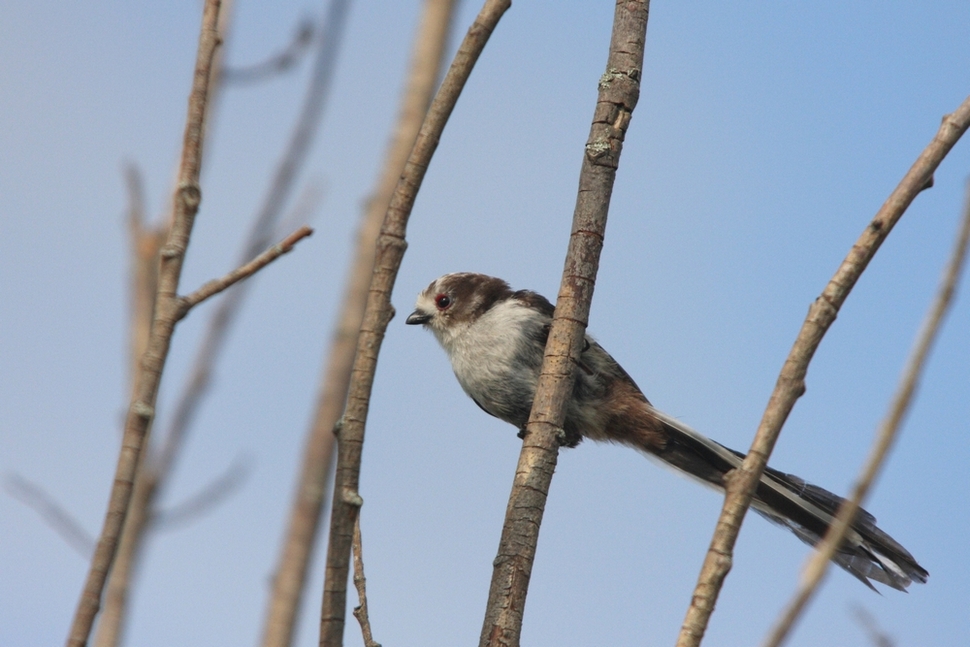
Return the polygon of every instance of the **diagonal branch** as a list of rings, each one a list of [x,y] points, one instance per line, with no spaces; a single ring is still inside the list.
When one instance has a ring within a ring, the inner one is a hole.
[[[4,489],[13,497],[32,509],[76,551],[86,560],[91,558],[95,544],[94,538],[86,531],[76,519],[39,486],[14,473],[6,476],[4,480]]]
[[[313,234],[313,229],[307,226],[302,226],[279,243],[271,247],[249,262],[218,279],[211,280],[192,293],[181,298],[178,319],[183,318],[193,307],[239,282],[249,277],[284,254],[289,253],[299,241]]]
[[[252,471],[249,460],[237,459],[221,474],[192,496],[169,509],[155,511],[150,521],[153,529],[168,531],[182,527],[203,516],[211,511],[233,494],[239,490]]]
[[[944,318],[952,302],[966,260],[968,244],[970,240],[970,182],[968,182],[963,216],[953,252],[944,272],[937,295],[928,312],[920,330],[886,418],[881,424],[867,460],[849,498],[841,507],[835,521],[829,529],[806,568],[799,587],[786,608],[780,616],[765,643],[766,647],[777,647],[782,644],[817,589],[837,548],[841,543],[850,525],[887,457],[913,399],[921,375]]]
[[[261,81],[280,75],[293,68],[307,51],[312,42],[314,35],[314,24],[312,20],[304,19],[298,23],[292,39],[283,50],[258,63],[236,67],[226,66],[222,73],[222,82],[227,83],[234,83],[243,84]]]
[[[346,409],[338,429],[338,459],[335,479],[321,618],[320,644],[325,647],[339,647],[342,643],[346,612],[346,594],[353,523],[358,513],[360,464],[366,419],[379,350],[388,324],[393,315],[390,297],[406,246],[405,238],[407,222],[426,171],[448,119],[477,60],[499,20],[510,5],[510,0],[487,0],[463,40],[426,116],[387,210],[378,240],[374,267],[357,345]]]
[[[970,125],[970,96],[953,113],[946,116],[933,140],[921,154],[860,236],[820,296],[814,302],[783,367],[749,452],[739,469],[727,478],[725,501],[677,642],[678,647],[697,647],[702,639],[724,580],[731,566],[731,557],[742,521],[781,429],[796,401],[805,392],[805,376],[814,353],[848,295],[876,252],[917,195],[932,184],[933,172]]]
[[[374,264],[375,246],[381,223],[431,100],[443,66],[442,60],[454,10],[455,0],[426,0],[420,25],[415,35],[410,71],[399,114],[397,128],[385,157],[385,163],[373,195],[368,201],[359,226],[357,243],[320,387],[316,411],[308,433],[299,477],[267,607],[262,640],[263,647],[288,647],[291,642],[317,537],[333,461],[334,426],[345,405],[358,338]]]
[[[606,72],[601,78],[589,137],[585,147],[578,193],[563,276],[535,396],[511,492],[497,558],[496,556],[479,647],[519,646],[524,608],[543,512],[556,463],[567,401],[573,388],[575,362],[582,349],[614,182],[624,139],[639,96],[650,1],[617,0]]]
[[[148,344],[134,387],[104,524],[77,607],[67,643],[71,647],[83,647],[87,642],[100,605],[105,582],[115,556],[121,531],[126,517],[144,441],[153,418],[159,384],[178,316],[179,304],[177,289],[192,228],[201,198],[199,183],[204,129],[213,58],[220,44],[217,29],[220,0],[207,0],[205,4],[191,93],[189,97],[187,118],[168,242],[161,249],[156,309]]]
[[[881,629],[876,620],[870,612],[862,606],[853,605],[853,615],[866,632],[870,640],[871,644],[875,647],[895,647],[895,642],[892,637]]]

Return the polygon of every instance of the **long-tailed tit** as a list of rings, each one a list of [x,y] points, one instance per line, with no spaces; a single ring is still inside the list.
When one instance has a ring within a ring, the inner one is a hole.
[[[484,411],[524,431],[531,410],[555,306],[539,294],[527,290],[513,291],[505,281],[477,273],[454,273],[437,278],[418,297],[415,309],[405,323],[422,325],[431,330],[447,354],[461,387]],[[623,444],[650,454],[702,482],[723,489],[724,474],[739,466],[745,455],[720,445],[654,408],[628,374],[600,345],[587,335],[585,347],[575,364],[575,385],[565,414],[563,444],[572,448],[584,438]],[[828,529],[843,499],[798,477],[768,468],[760,480],[752,506],[765,518],[788,528],[809,545],[816,545]],[[914,581],[924,583],[929,575],[907,550],[875,525],[875,518],[861,509],[833,560],[872,589],[871,579],[902,591]]]

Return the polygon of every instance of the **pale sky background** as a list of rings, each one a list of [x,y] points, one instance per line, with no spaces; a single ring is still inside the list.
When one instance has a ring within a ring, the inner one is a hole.
[[[783,360],[808,308],[862,229],[949,113],[970,93],[970,4],[964,0],[876,2],[656,2],[650,14],[643,90],[621,159],[589,330],[621,362],[657,406],[733,448],[747,449]],[[442,273],[472,269],[556,296],[584,144],[607,51],[613,4],[587,1],[514,4],[490,41],[444,134],[415,208],[370,411],[361,487],[370,608],[375,637],[386,646],[476,644],[519,445],[513,428],[485,415],[462,393],[432,336],[402,323],[418,291]],[[180,145],[201,3],[59,2],[0,2],[0,470],[41,484],[93,534],[101,528],[126,400],[126,246],[121,162],[132,159],[144,171],[151,214],[164,210]],[[136,587],[127,646],[257,645],[265,601],[361,204],[373,185],[396,110],[418,8],[415,2],[354,3],[330,103],[304,175],[326,183],[313,237],[258,276],[164,503],[183,501],[242,455],[254,469],[237,495],[191,526],[153,536]],[[525,616],[523,643],[531,646],[674,644],[722,499],[625,448],[587,444],[562,453],[548,503]],[[928,585],[876,595],[836,568],[793,636],[792,645],[868,645],[852,608],[863,605],[899,646],[970,644],[970,297],[966,283],[946,324],[902,436],[866,508],[932,573]],[[842,494],[852,487],[951,248],[970,164],[970,141],[962,141],[870,265],[821,347],[770,464]],[[203,201],[183,278],[183,292],[229,270],[290,129],[309,72],[307,64],[266,84],[226,89],[203,177]],[[0,647],[62,644],[86,570],[84,561],[23,504],[0,492]],[[754,516],[748,518],[705,645],[758,644],[795,586],[809,550],[792,535]],[[301,16],[320,14],[319,3],[237,1],[229,63],[254,63],[280,48]],[[162,390],[161,427],[213,304],[195,310],[177,331]],[[316,561],[296,644],[315,645],[323,568]],[[457,23],[462,35],[480,5],[464,2]],[[351,618],[345,643],[362,644]]]

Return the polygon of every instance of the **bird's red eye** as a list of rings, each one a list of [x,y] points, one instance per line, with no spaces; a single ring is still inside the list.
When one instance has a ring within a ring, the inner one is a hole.
[[[439,310],[445,310],[450,307],[452,303],[452,299],[448,295],[444,294],[438,294],[435,298],[435,303]]]

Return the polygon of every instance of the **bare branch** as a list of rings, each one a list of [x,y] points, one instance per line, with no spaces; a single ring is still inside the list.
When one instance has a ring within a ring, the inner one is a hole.
[[[346,592],[353,523],[358,511],[351,503],[357,495],[364,430],[378,354],[388,324],[393,315],[390,297],[405,249],[406,226],[417,194],[446,123],[476,62],[498,21],[510,5],[510,0],[487,0],[464,39],[429,109],[389,205],[378,238],[374,267],[357,344],[345,413],[338,428],[338,454],[321,618],[320,644],[325,647],[339,647],[342,643],[346,611]]]
[[[721,587],[730,568],[733,549],[745,514],[781,429],[796,401],[804,393],[807,368],[823,336],[834,321],[838,311],[871,259],[918,193],[927,188],[937,167],[970,125],[970,97],[953,114],[947,115],[933,140],[921,154],[856,242],[820,296],[814,302],[783,367],[749,452],[739,469],[726,479],[725,501],[677,642],[678,647],[697,647],[703,637]]]
[[[307,435],[299,481],[295,488],[292,506],[267,608],[262,641],[263,647],[288,647],[291,641],[319,528],[327,486],[333,462],[334,427],[345,405],[358,338],[373,270],[377,234],[429,105],[443,65],[442,61],[454,10],[455,0],[429,0],[425,3],[420,25],[416,31],[409,74],[398,118],[398,124],[385,158],[385,163],[373,195],[368,201],[359,226],[357,244],[321,383],[315,415]]]
[[[4,488],[10,495],[38,513],[47,525],[60,535],[65,542],[86,560],[90,559],[94,550],[95,540],[72,515],[56,502],[54,498],[39,486],[29,481],[16,473],[10,473],[4,479]]]
[[[168,531],[182,527],[209,513],[240,489],[252,472],[250,461],[245,459],[237,459],[228,467],[226,471],[186,500],[167,510],[159,510],[152,516],[151,523],[153,529]]]
[[[210,281],[192,293],[181,298],[180,318],[184,317],[192,307],[213,296],[227,289],[236,283],[249,277],[284,254],[289,253],[299,241],[313,234],[313,230],[309,226],[303,226],[276,245],[273,246],[248,263],[228,273],[221,278]]]
[[[156,303],[156,311],[149,340],[136,381],[127,418],[113,484],[103,527],[77,607],[67,640],[68,647],[82,647],[86,645],[99,608],[106,579],[114,559],[131,498],[135,478],[145,440],[154,414],[159,384],[180,308],[177,291],[185,254],[201,197],[199,178],[202,153],[202,144],[212,62],[220,42],[216,28],[220,7],[220,0],[207,0],[205,4],[192,88],[189,99],[185,132],[168,242],[162,247]]]
[[[535,396],[511,492],[498,553],[496,557],[480,642],[480,647],[518,646],[524,609],[544,508],[556,463],[568,399],[573,389],[575,362],[581,353],[605,230],[610,200],[624,138],[639,96],[649,5],[649,1],[635,2],[620,0],[616,4],[606,72],[599,81],[599,92],[589,136],[585,147],[577,200],[563,276]]]
[[[294,68],[308,51],[314,35],[314,21],[304,17],[297,25],[290,43],[281,51],[261,62],[246,66],[235,67],[225,66],[222,75],[223,82],[227,83],[246,84],[266,80],[280,75]]]
[[[914,397],[919,380],[946,313],[950,306],[965,263],[970,235],[970,183],[968,181],[963,216],[951,257],[944,271],[938,293],[927,314],[917,338],[886,417],[881,424],[866,462],[848,500],[842,505],[834,521],[805,569],[800,585],[787,606],[780,616],[765,643],[766,647],[777,647],[782,644],[818,587],[836,550],[841,544],[858,510],[886,459]]]
[[[328,96],[335,67],[338,48],[346,22],[347,0],[330,0],[313,70],[301,111],[262,203],[256,213],[239,259],[240,264],[249,262],[270,244],[278,229],[280,217],[284,210],[297,177],[302,169],[319,125],[320,117]],[[233,289],[224,296],[209,322],[205,335],[194,359],[191,376],[183,387],[163,443],[156,468],[159,474],[168,474],[209,383],[214,365],[235,315],[241,307],[245,299],[247,288],[244,284]]]
[[[366,581],[362,553],[362,545],[359,514],[354,521],[352,548],[353,552],[354,583],[357,591],[360,603],[354,610],[353,614],[360,624],[365,647],[382,647],[378,642],[374,641],[370,625],[366,592]]]
[[[234,317],[244,302],[248,289],[245,283],[236,286],[225,294],[212,316],[193,363],[193,367],[176,405],[160,449],[146,469],[142,470],[136,483],[132,505],[120,545],[118,562],[112,571],[108,587],[105,614],[98,626],[97,647],[115,647],[120,640],[131,577],[158,492],[162,490],[175,462],[186,434],[210,382],[212,371]],[[238,263],[247,263],[266,248],[277,234],[280,218],[295,180],[303,166],[328,94],[336,59],[337,45],[343,30],[346,2],[333,0],[328,11],[325,39],[320,41],[316,60],[301,113],[263,202],[257,211]],[[221,56],[216,55],[211,74],[210,103],[219,96]],[[222,35],[227,29],[226,9],[231,5],[230,0],[223,0],[223,9],[217,24]]]

